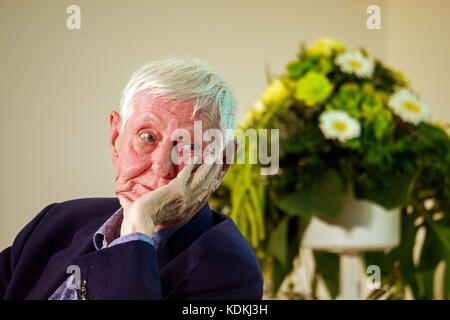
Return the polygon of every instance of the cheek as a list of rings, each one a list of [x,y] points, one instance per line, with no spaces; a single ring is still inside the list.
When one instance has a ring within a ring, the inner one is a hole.
[[[151,165],[151,161],[149,155],[135,150],[136,149],[130,146],[127,150],[122,150],[119,156],[119,160],[117,170],[118,175],[123,179],[132,178],[137,176],[148,169]]]

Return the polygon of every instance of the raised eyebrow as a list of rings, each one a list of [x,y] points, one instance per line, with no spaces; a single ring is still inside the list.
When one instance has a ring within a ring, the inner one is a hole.
[[[161,118],[160,120],[157,116],[150,113],[146,114],[142,119],[145,121],[148,120],[154,122],[159,125],[160,123],[161,125]]]

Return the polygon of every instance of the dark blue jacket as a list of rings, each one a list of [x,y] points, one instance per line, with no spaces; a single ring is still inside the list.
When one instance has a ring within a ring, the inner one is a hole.
[[[118,198],[87,198],[52,204],[43,209],[17,236],[12,246],[0,253],[0,299],[48,299],[53,293],[69,276],[66,272],[68,265],[78,265],[81,270],[81,278],[86,280],[87,299],[262,299],[263,281],[261,271],[255,254],[232,220],[228,217],[209,208],[208,203],[185,225],[178,230],[157,250],[149,243],[137,240],[98,250],[93,245],[93,235],[99,228],[120,206]]]

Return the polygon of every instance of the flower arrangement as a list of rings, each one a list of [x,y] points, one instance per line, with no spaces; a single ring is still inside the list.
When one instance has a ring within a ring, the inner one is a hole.
[[[366,263],[382,265],[383,290],[393,290],[391,298],[401,299],[409,286],[416,298],[432,298],[434,273],[438,264],[445,260],[444,294],[447,299],[450,289],[450,138],[443,125],[430,123],[430,109],[410,87],[403,74],[384,65],[380,60],[371,58],[364,49],[348,50],[337,40],[322,37],[309,47],[302,46],[297,58],[287,64],[285,74],[270,80],[268,88],[239,125],[243,129],[279,128],[280,168],[274,176],[259,175],[259,164],[236,164],[232,166],[223,183],[210,201],[212,207],[228,214],[235,222],[254,248],[262,265],[266,283],[271,278],[273,292],[277,291],[286,276],[292,271],[294,258],[298,255],[302,233],[312,216],[336,217],[340,214],[346,194],[352,187],[356,198],[373,201],[387,209],[402,208],[402,237],[400,246],[388,253],[366,253]],[[335,298],[338,288],[338,260],[335,254],[315,252],[316,276],[324,278],[331,295]],[[426,235],[418,264],[413,262],[413,248],[417,231],[424,228]],[[253,147],[245,144],[246,149]]]

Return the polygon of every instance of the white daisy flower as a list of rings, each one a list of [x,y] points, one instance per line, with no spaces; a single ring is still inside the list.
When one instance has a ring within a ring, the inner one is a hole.
[[[341,54],[336,57],[336,63],[344,73],[354,74],[361,78],[369,78],[372,76],[374,69],[374,65],[373,61],[368,59],[362,55],[363,54],[359,51],[348,52]]]
[[[421,101],[408,90],[406,89],[402,89],[392,95],[388,103],[393,110],[403,121],[411,123],[418,125],[422,121],[429,121],[431,117],[431,114],[428,106]]]
[[[342,142],[344,142],[353,138],[360,136],[361,128],[360,123],[355,119],[349,115],[346,111],[340,110],[330,110],[322,113],[319,118],[319,126],[325,137],[329,139],[337,139]]]

